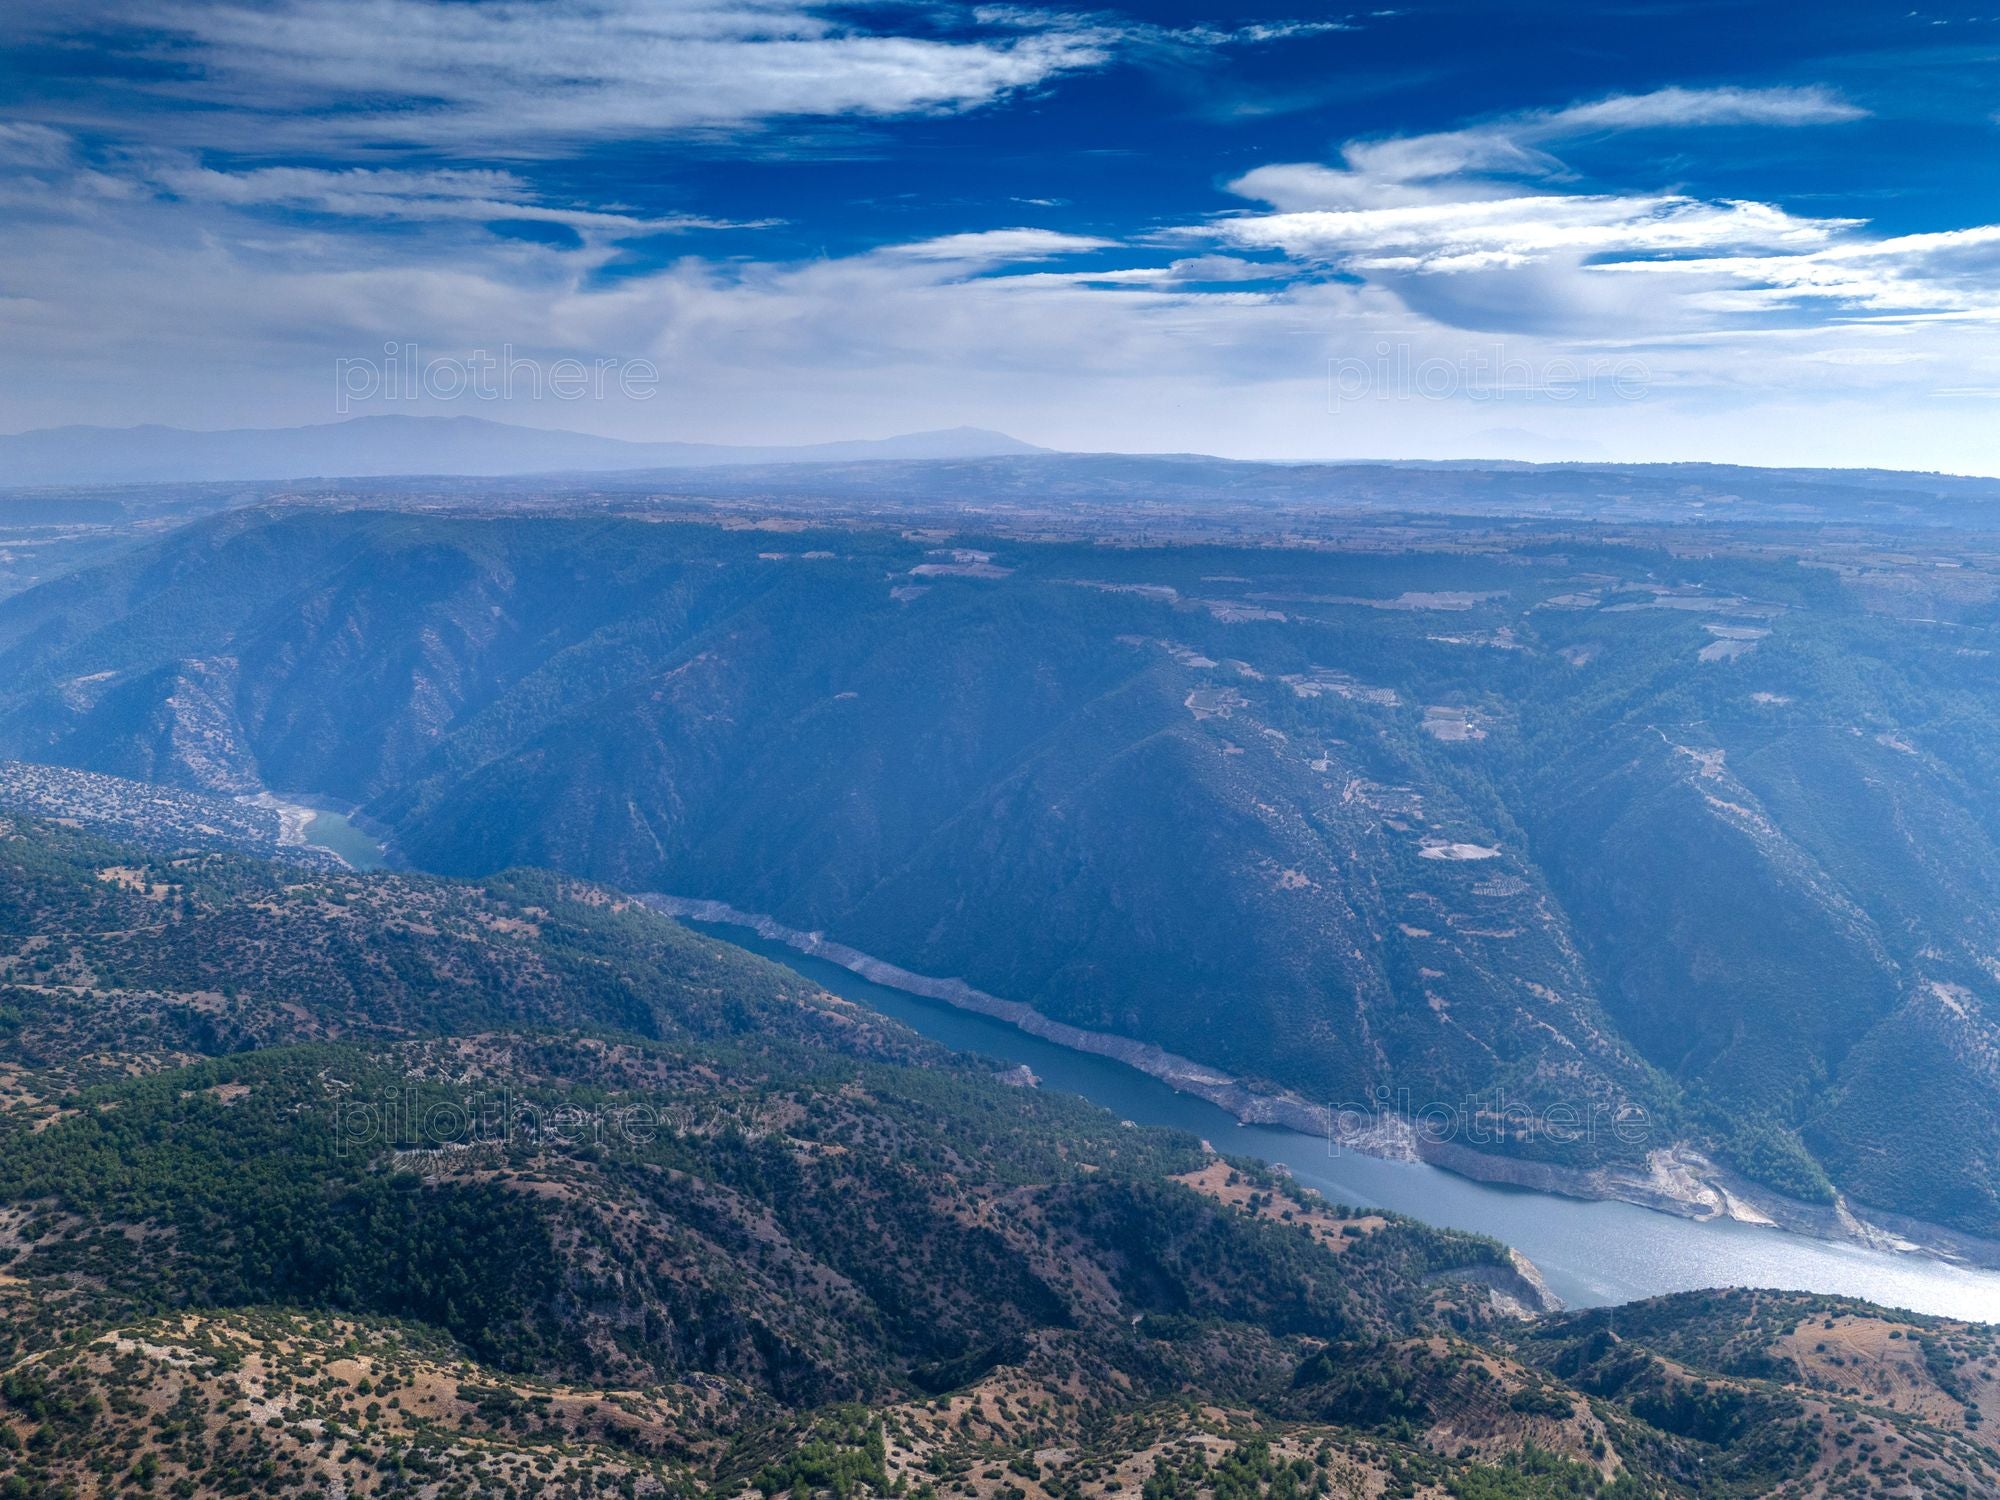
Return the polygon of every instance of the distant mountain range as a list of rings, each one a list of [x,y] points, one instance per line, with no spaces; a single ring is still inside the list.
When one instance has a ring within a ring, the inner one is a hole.
[[[591,482],[592,493],[644,496],[660,492],[778,506],[798,500],[821,518],[841,508],[858,517],[894,512],[907,523],[956,525],[968,507],[1034,530],[1089,514],[1094,532],[1191,521],[1267,529],[1282,515],[1297,523],[1333,510],[1468,515],[1607,522],[1987,524],[2000,498],[2000,478],[1889,470],[1772,468],[1702,463],[1531,463],[1508,460],[1350,460],[1331,462],[1244,460],[1204,455],[1045,451],[952,458],[816,461],[799,449],[799,457],[784,464],[737,463],[701,469],[638,471]],[[502,479],[480,486],[481,493],[547,496],[561,488],[545,479]],[[370,488],[392,490],[398,481],[383,479]]]
[[[998,432],[964,427],[884,438],[797,446],[735,446],[681,442],[637,442],[563,430],[533,428],[470,417],[374,416],[300,427],[201,431],[157,425],[126,427],[65,426],[0,436],[0,487],[350,477],[431,474],[483,476],[797,463],[982,458],[1047,452]]]
[[[967,507],[1033,530],[1103,534],[1158,527],[1303,525],[1334,511],[1383,511],[1617,522],[1983,525],[2000,501],[2000,479],[1877,470],[1773,469],[1700,463],[1522,462],[1511,459],[1277,462],[1177,453],[1068,452],[1038,447],[990,429],[963,427],[873,439],[781,447],[634,441],[464,417],[376,416],[311,426],[200,431],[160,426],[49,428],[0,437],[0,489],[10,524],[105,525],[168,513],[191,516],[268,497],[279,487],[314,493],[328,488],[390,496],[442,486],[491,498],[546,499],[569,494],[696,497],[806,511],[817,517],[897,514],[902,524],[957,524]],[[0,597],[27,582],[0,560]],[[42,552],[31,576],[54,576],[53,553]]]

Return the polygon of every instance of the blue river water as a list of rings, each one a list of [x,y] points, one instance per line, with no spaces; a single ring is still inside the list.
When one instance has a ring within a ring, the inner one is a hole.
[[[1876,1250],[1732,1221],[1699,1222],[1623,1203],[1583,1201],[1527,1190],[1481,1184],[1423,1164],[1387,1161],[1342,1149],[1321,1138],[1280,1128],[1239,1125],[1228,1112],[1116,1061],[1079,1053],[1027,1034],[1006,1023],[865,980],[832,962],[804,955],[739,925],[688,924],[788,966],[832,992],[889,1015],[950,1048],[1029,1067],[1046,1087],[1080,1094],[1126,1120],[1182,1129],[1209,1140],[1218,1150],[1281,1164],[1298,1180],[1340,1203],[1399,1212],[1431,1223],[1491,1235],[1529,1256],[1554,1292],[1572,1306],[1604,1305],[1677,1291],[1731,1285],[1845,1294],[1915,1311],[2000,1323],[2000,1272],[1958,1266],[1929,1257]]]

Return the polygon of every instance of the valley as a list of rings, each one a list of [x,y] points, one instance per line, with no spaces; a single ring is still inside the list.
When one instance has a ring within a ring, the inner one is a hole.
[[[1426,0],[1380,8],[729,0],[21,0],[0,25],[0,1500],[2000,1500],[2000,186],[1992,7]]]
[[[196,1495],[275,1485],[352,1495],[881,1492],[1045,1500],[1211,1491],[1368,1497],[1981,1495],[2000,1475],[1983,1427],[1995,1364],[1993,1024],[1991,638],[2000,625],[2000,567],[1952,535],[1344,518],[1336,536],[1067,537],[598,502],[398,498],[236,504],[0,603],[0,1287],[12,1343],[0,1392],[0,1468],[26,1493],[165,1479]]]
[[[217,852],[155,854],[9,814],[0,824],[0,1483],[25,1496],[125,1492],[551,1497],[873,1493],[1082,1500],[1177,1484],[1275,1496],[1519,1498],[1986,1494],[2000,1471],[1983,1431],[2000,1416],[2000,1349],[1990,1326],[1778,1291],[1687,1294],[1596,1310],[1555,1312],[1532,1269],[1497,1241],[1331,1200],[1300,1179],[1171,1127],[1138,1123],[933,1042],[786,969],[694,933],[599,885],[525,871],[485,882],[309,869]]]
[[[1953,535],[1353,523],[1345,543],[1111,545],[849,525],[519,507],[383,509],[359,503],[239,508],[0,604],[0,751],[233,798],[293,787],[359,811],[415,867],[466,875],[537,864],[634,889],[694,893],[1029,1006],[1051,1022],[1161,1048],[1245,1086],[1336,1110],[1388,1094],[1406,1119],[1434,1109],[1469,1123],[1522,1182],[1641,1181],[1658,1150],[1691,1149],[1772,1200],[1968,1245],[2000,1236],[1990,996],[1997,964],[1993,707],[1985,688],[2000,573]],[[1643,1142],[1570,1122],[1644,1120]]]

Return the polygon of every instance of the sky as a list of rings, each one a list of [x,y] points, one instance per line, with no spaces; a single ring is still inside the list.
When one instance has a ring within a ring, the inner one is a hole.
[[[1630,0],[1432,0],[1358,11],[1305,3],[1076,5],[670,0],[9,0],[0,10],[0,431],[73,423],[276,426],[377,414],[470,415],[635,438],[782,444],[978,424],[1061,449],[1206,452],[1240,457],[1702,460],[2000,473],[2000,0],[1938,5]]]

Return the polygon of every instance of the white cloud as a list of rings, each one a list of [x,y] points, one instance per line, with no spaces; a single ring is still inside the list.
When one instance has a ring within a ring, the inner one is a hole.
[[[1722,312],[1755,313],[1832,304],[1848,315],[1956,317],[2000,322],[2000,225],[1872,239],[1854,237],[1805,254],[1719,256],[1681,260],[1609,262],[1595,269],[1608,273],[1642,274],[1711,288],[1702,299],[1704,305]]]
[[[1676,195],[1643,196],[1541,194],[1380,208],[1298,211],[1217,220],[1211,233],[1237,246],[1278,249],[1298,258],[1337,263],[1349,269],[1441,273],[1523,267],[1549,258],[1642,253],[1678,253],[1728,247],[1818,246],[1853,221],[1797,218],[1774,206],[1744,202],[1711,203]]]
[[[0,121],[0,165],[32,169],[62,167],[70,164],[73,154],[73,142],[66,132],[38,123]]]
[[[184,82],[154,82],[152,91],[185,98],[193,110],[157,119],[162,128],[201,129],[216,143],[309,146],[319,151],[364,144],[478,145],[484,152],[516,148],[535,154],[579,141],[735,129],[783,118],[882,118],[973,109],[1107,59],[1116,36],[1068,17],[966,40],[889,34],[840,23],[839,9],[790,0],[439,0],[278,0],[262,6],[225,0],[165,0],[142,6],[118,0],[82,0],[69,7],[24,0],[0,33],[61,35],[88,26],[130,56],[173,63]],[[123,106],[140,99],[124,85]]]
[[[1636,95],[1619,95],[1520,118],[1520,127],[1538,138],[1559,139],[1593,131],[1743,125],[1790,127],[1845,123],[1865,118],[1867,111],[1822,86],[1755,88],[1722,87],[1697,89],[1670,87]]]
[[[398,220],[446,220],[543,222],[614,237],[699,228],[731,227],[724,222],[695,216],[645,217],[540,203],[528,185],[512,172],[489,169],[408,170],[353,168],[334,170],[282,166],[229,173],[200,165],[190,159],[172,159],[152,166],[145,179],[178,197],[240,207],[284,207],[352,217]]]
[[[1230,275],[1265,276],[1274,264],[1221,256],[1076,274],[1054,265],[1016,271],[983,255],[1009,238],[1013,251],[1052,258],[1082,248],[1046,231],[1000,229],[945,256],[900,248],[799,262],[728,262],[692,255],[648,273],[597,281],[598,251],[492,241],[446,221],[393,245],[340,223],[287,237],[247,231],[235,208],[141,199],[74,222],[18,225],[10,233],[6,300],[0,300],[0,400],[17,426],[69,419],[274,423],[332,419],[333,362],[408,340],[435,357],[510,346],[522,358],[650,357],[665,376],[660,399],[650,405],[448,409],[638,435],[767,442],[984,422],[1058,445],[1303,456],[1472,456],[1494,428],[1517,426],[1631,457],[1902,463],[1915,467],[2000,470],[1994,425],[1970,417],[1954,389],[2000,387],[2000,345],[1991,326],[1951,319],[1730,331],[1729,317],[1654,317],[1678,300],[1636,275],[1586,275],[1555,260],[1528,269],[1337,281],[1312,278],[1219,287]],[[1607,351],[1644,361],[1648,399],[1609,406],[1388,399],[1333,411],[1328,404],[1328,361],[1385,345],[1452,363],[1502,350],[1535,371]],[[1499,281],[1509,332],[1465,332],[1407,290],[1410,281],[1465,299]],[[1522,326],[1540,299],[1567,307],[1584,294],[1594,299],[1583,332]],[[1903,247],[1931,262],[1986,254],[1979,236]],[[1664,272],[1719,290],[1723,273]]]
[[[511,347],[526,358],[649,357],[666,377],[657,405],[489,412],[628,434],[756,441],[983,423],[1056,444],[1311,457],[1475,454],[1483,433],[1516,425],[1627,456],[1902,462],[1913,466],[2000,469],[1994,424],[1966,420],[1956,391],[2000,388],[1995,228],[1884,239],[1853,222],[1664,190],[1579,192],[1551,150],[1580,133],[1663,124],[1834,122],[1845,105],[1792,92],[1660,91],[1409,140],[1355,142],[1336,165],[1266,166],[1236,184],[1263,205],[1172,236],[1098,236],[1002,225],[820,259],[686,257],[609,276],[617,240],[704,220],[643,218],[616,206],[555,201],[513,170],[366,166],[233,169],[188,152],[78,154],[47,126],[0,127],[6,275],[0,294],[0,402],[14,427],[61,420],[287,422],[330,419],[333,362],[408,340],[437,356]],[[1354,412],[1328,410],[1328,361],[1384,344],[1451,361],[1499,342],[1533,367],[1605,351],[1645,360],[1652,395],[1631,407],[1503,410],[1478,404],[1386,401]],[[589,131],[623,129],[652,62],[620,60],[578,85],[565,59],[512,56],[503,0],[492,79],[449,80],[429,101],[384,103],[328,127],[348,144],[406,111],[413,129],[450,135],[525,79],[518,108]],[[270,39],[280,59],[265,98],[333,89],[341,67],[371,67],[349,37],[316,62],[299,34]],[[584,242],[568,248],[491,237],[479,224],[512,218],[570,225]],[[702,23],[717,47],[749,47],[740,6]],[[295,0],[278,13],[352,31],[355,24]],[[401,89],[429,78],[421,36],[406,71],[384,74]],[[1030,19],[985,46],[1007,50],[1057,22]],[[835,100],[840,90],[796,83],[783,98]],[[775,2],[759,9],[782,32],[801,12]],[[363,10],[399,14],[416,0],[362,0]],[[1832,439],[1814,429],[1830,410],[1844,423]]]
[[[1504,195],[1509,189],[1484,179],[1558,178],[1566,174],[1564,163],[1544,147],[1588,135],[1646,128],[1700,128],[1737,125],[1789,127],[1843,123],[1862,118],[1866,112],[1822,88],[1674,88],[1520,113],[1462,130],[1351,141],[1342,148],[1343,167],[1288,163],[1256,169],[1231,184],[1234,191],[1284,209],[1347,209]]]
[[[879,254],[913,260],[985,265],[1031,262],[1109,248],[1113,241],[1036,228],[1019,227],[953,234],[884,248]]]
[[[1271,211],[1226,216],[1186,232],[1239,248],[1278,250],[1302,263],[1370,280],[1396,293],[1415,314],[1478,329],[1602,329],[1607,336],[1652,337],[1710,330],[1760,315],[1765,320],[1806,298],[1912,309],[1967,308],[1966,283],[1896,276],[1893,289],[1871,265],[1906,258],[1904,250],[1880,251],[1855,219],[1797,215],[1771,202],[1703,199],[1679,192],[1582,192],[1550,148],[1586,135],[1633,129],[1836,125],[1861,117],[1861,109],[1822,88],[1670,88],[1521,113],[1461,130],[1347,143],[1338,166],[1298,163],[1265,166],[1236,179],[1231,190],[1270,205]],[[1645,288],[1607,275],[1649,271]]]

